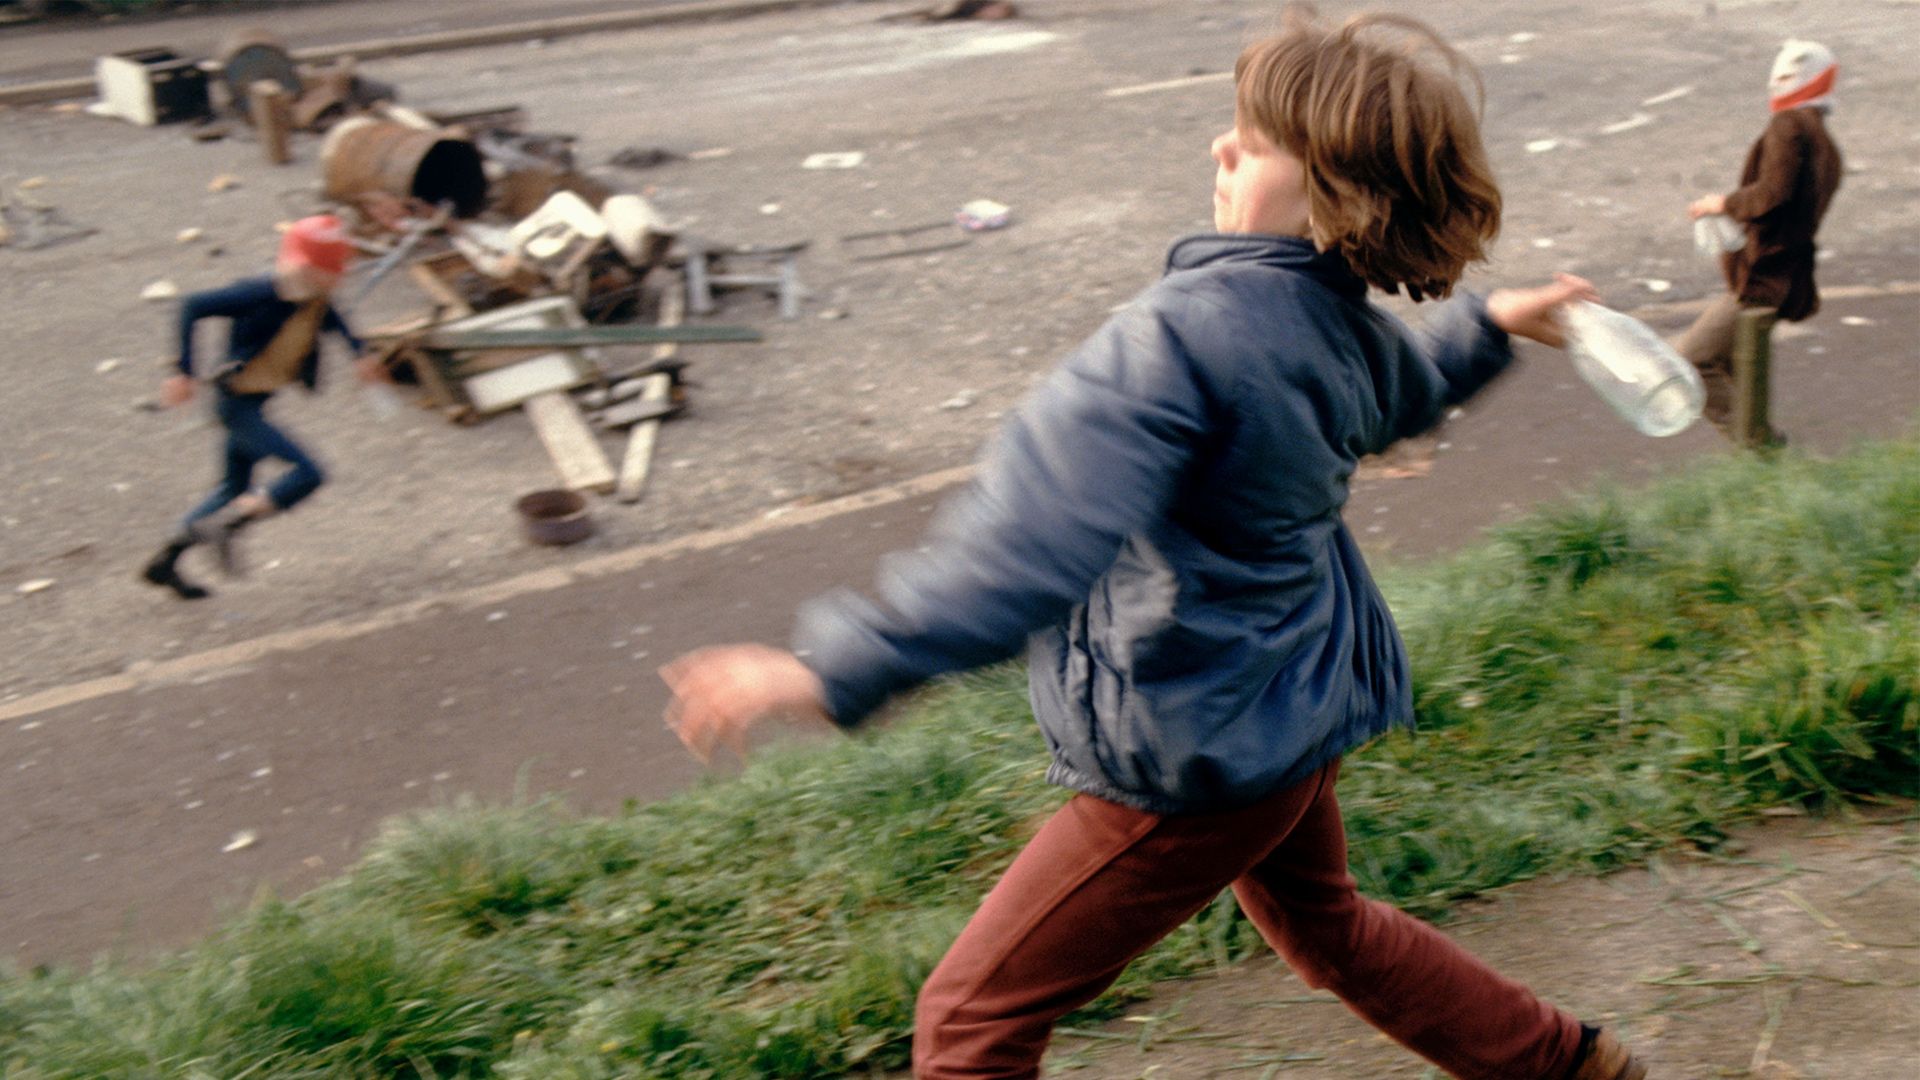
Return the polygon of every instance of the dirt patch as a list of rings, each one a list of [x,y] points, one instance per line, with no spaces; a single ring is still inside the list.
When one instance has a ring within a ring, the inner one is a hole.
[[[1910,1080],[1920,1056],[1920,831],[1909,817],[1884,823],[1778,820],[1740,832],[1737,856],[1667,853],[1647,867],[1599,878],[1528,882],[1464,905],[1445,928],[1472,951],[1580,1017],[1610,1024],[1647,1059],[1653,1078],[1764,1077],[1792,1080]],[[1283,1076],[1290,1080],[1440,1075],[1357,1019],[1329,995],[1306,987],[1279,962],[1262,957],[1219,976],[1167,984],[1156,997],[1094,1032],[1057,1037],[1048,1075],[1084,1080]]]

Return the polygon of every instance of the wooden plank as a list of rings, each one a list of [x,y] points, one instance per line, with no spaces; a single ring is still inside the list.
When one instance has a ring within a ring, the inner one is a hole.
[[[398,338],[417,338],[420,332],[433,326],[441,321],[439,313],[435,311],[384,324],[375,328],[362,330],[356,329],[363,340],[370,343],[381,342]],[[408,343],[417,344],[416,340]]]
[[[615,489],[616,475],[610,462],[577,406],[564,391],[555,390],[529,397],[522,405],[560,475],[564,486],[571,490],[589,490],[604,493]]]
[[[644,384],[638,397],[608,406],[593,417],[594,425],[604,429],[615,429],[630,426],[644,421],[663,420],[680,410],[680,405],[671,399],[671,378],[664,375],[653,375],[641,380]],[[667,380],[662,389],[661,379]]]
[[[637,422],[631,430],[615,491],[615,498],[623,503],[638,502],[644,493],[650,474],[651,461],[662,419],[650,419]],[[684,280],[672,280],[663,290],[659,326],[663,328],[679,327],[684,317],[687,291]],[[664,402],[670,397],[674,377],[671,371],[661,371],[644,376],[647,382],[639,400]],[[675,358],[679,343],[668,341],[655,346],[653,361],[660,364]]]
[[[515,303],[442,324],[421,337],[422,345],[433,347],[428,339],[435,330],[454,332],[509,330],[518,331],[585,327],[585,322],[571,298],[566,296],[545,296]],[[541,349],[464,350],[447,364],[449,377],[466,380],[492,376],[510,365],[502,362],[502,353],[509,354],[514,366],[557,355],[553,346],[546,346]],[[603,367],[601,351],[592,344],[558,351],[569,358],[581,375],[581,384],[597,376]],[[468,387],[469,396],[474,397],[473,389]]]
[[[478,352],[452,353],[439,350],[429,350],[444,359],[445,369],[449,377],[456,380],[464,380],[500,370],[523,362],[552,354],[553,350],[516,349]]]
[[[651,419],[638,422],[632,428],[614,496],[621,502],[637,502],[643,496],[650,474],[650,465],[662,419]],[[663,373],[647,377],[649,385],[639,401],[664,403],[671,390],[671,378]]]
[[[439,358],[434,354],[403,342],[396,352],[396,358],[409,364],[418,382],[429,398],[447,419],[458,424],[470,423],[476,417],[475,410],[453,392],[440,369]]]
[[[424,262],[417,262],[409,266],[409,273],[417,285],[444,309],[447,316],[458,318],[474,315],[474,311],[462,296],[454,290],[449,283]]]
[[[637,325],[562,326],[517,329],[438,329],[428,331],[421,341],[426,347],[445,350],[461,350],[650,345],[673,343],[749,342],[762,340],[762,334],[757,329],[741,326],[689,326],[677,325]]]
[[[456,111],[429,111],[425,114],[436,123],[443,127],[461,126],[470,132],[489,130],[518,131],[524,126],[525,110],[519,105],[502,106]]]
[[[289,142],[292,104],[284,87],[270,79],[253,82],[248,89],[250,117],[268,162],[272,164],[287,164],[292,158]]]
[[[592,381],[592,373],[569,354],[554,352],[464,380],[463,386],[469,400],[482,413],[498,412],[524,403],[529,399],[551,392],[569,390]]]

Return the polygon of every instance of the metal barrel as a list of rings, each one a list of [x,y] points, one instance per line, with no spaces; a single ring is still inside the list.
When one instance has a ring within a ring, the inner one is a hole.
[[[424,130],[368,117],[354,117],[333,127],[322,145],[321,158],[325,195],[346,202],[373,190],[404,198],[415,197],[432,206],[451,202],[455,218],[474,218],[486,207],[488,188],[481,152],[471,141],[440,131]]]

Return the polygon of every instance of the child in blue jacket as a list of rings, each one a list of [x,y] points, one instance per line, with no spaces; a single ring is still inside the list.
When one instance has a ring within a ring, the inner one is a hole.
[[[171,590],[182,599],[204,598],[209,590],[181,576],[177,561],[195,543],[212,544],[225,571],[237,572],[232,543],[237,533],[253,521],[298,504],[322,484],[325,475],[305,450],[265,416],[266,403],[275,391],[297,380],[311,390],[317,385],[319,335],[324,331],[336,333],[358,354],[362,348],[328,298],[344,275],[355,249],[337,217],[321,215],[296,221],[284,232],[272,274],[243,279],[223,288],[194,293],[183,300],[178,323],[179,347],[176,368],[162,384],[161,403],[168,408],[184,404],[195,395],[194,337],[196,324],[207,318],[229,319],[225,362],[212,373],[216,414],[224,429],[221,482],[183,518],[176,533],[142,569],[142,580]],[[289,468],[264,490],[253,489],[255,467],[269,459],[283,460]],[[378,378],[378,369],[363,357],[358,372],[362,380]]]
[[[1555,308],[1594,290],[1578,278],[1439,304],[1416,333],[1367,301],[1367,286],[1444,298],[1498,230],[1501,203],[1459,75],[1472,68],[1423,23],[1379,14],[1330,29],[1300,18],[1238,59],[1235,126],[1214,141],[1216,233],[1177,242],[1163,277],[1074,352],[996,436],[974,482],[942,510],[923,547],[886,563],[875,602],[845,592],[805,606],[791,652],[750,644],[698,650],[662,669],[676,697],[666,719],[702,759],[767,716],[812,717],[851,729],[898,689],[1027,651],[1033,710],[1051,752],[1049,779],[1077,792],[1016,859],[922,988],[916,1014],[913,1071],[925,1079],[1035,1078],[1054,1021],[1104,990],[1131,960],[1231,887],[1250,921],[1308,984],[1332,990],[1367,1021],[1456,1076],[1489,1080],[1641,1080],[1646,1070],[1610,1034],[1580,1023],[1492,970],[1429,925],[1357,893],[1333,787],[1344,752],[1413,718],[1407,655],[1341,514],[1358,460],[1431,427],[1510,364],[1510,333],[1560,345]]]

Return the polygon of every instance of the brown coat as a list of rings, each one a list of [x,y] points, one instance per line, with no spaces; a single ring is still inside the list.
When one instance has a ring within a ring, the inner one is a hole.
[[[1746,305],[1774,307],[1782,319],[1795,322],[1817,312],[1819,299],[1814,279],[1817,228],[1841,182],[1842,164],[1839,151],[1828,134],[1819,109],[1799,106],[1776,113],[1746,159],[1739,188],[1725,198],[1725,213],[1746,225],[1747,244],[1722,259],[1729,290]]]

